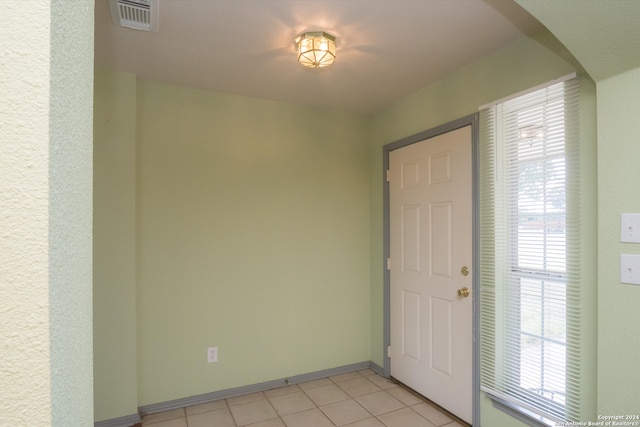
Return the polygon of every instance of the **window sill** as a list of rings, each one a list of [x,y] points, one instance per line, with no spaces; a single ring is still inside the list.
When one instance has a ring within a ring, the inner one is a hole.
[[[511,402],[508,402],[493,395],[485,392],[485,394],[492,402],[495,408],[515,418],[529,426],[534,427],[554,427],[557,425],[557,421],[541,416]]]

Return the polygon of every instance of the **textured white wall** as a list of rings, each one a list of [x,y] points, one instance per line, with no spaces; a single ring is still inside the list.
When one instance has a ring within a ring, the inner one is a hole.
[[[36,1],[27,2],[9,1],[0,6],[0,127],[0,425],[50,425],[51,406],[50,401],[48,271],[48,139],[49,117],[49,3]]]
[[[93,1],[73,2],[27,0],[23,1],[3,1],[0,13],[0,426],[92,426],[91,228]]]

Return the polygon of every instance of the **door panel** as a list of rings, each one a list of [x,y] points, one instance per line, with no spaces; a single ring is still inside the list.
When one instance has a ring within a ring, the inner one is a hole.
[[[453,364],[452,356],[453,342],[453,318],[452,301],[434,297],[430,297],[430,317],[429,322],[431,326],[430,336],[431,338],[430,348],[431,354],[430,353],[431,368],[452,379],[453,374],[452,370]]]
[[[452,275],[452,244],[451,240],[452,232],[451,228],[452,226],[452,207],[451,202],[442,202],[438,203],[430,203],[429,228],[428,238],[430,258],[429,263],[430,271],[432,276],[439,276],[450,279]]]
[[[421,307],[420,294],[406,290],[402,292],[403,328],[403,354],[417,361],[421,360]]]
[[[389,190],[391,271],[390,276],[391,375],[468,422],[471,422],[472,406],[472,298],[458,295],[457,290],[463,287],[472,288],[472,275],[461,275],[461,268],[472,264],[472,199],[471,126],[467,126],[390,152]]]
[[[420,205],[410,205],[408,206],[402,206],[402,262],[402,268],[406,271],[420,272],[420,242],[419,238],[420,212]]]

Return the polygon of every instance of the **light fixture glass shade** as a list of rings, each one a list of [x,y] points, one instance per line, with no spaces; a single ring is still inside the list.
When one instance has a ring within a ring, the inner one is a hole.
[[[298,54],[298,61],[304,66],[312,68],[321,68],[333,64],[336,54],[335,37],[325,32],[306,32],[298,37],[295,41],[297,46]]]

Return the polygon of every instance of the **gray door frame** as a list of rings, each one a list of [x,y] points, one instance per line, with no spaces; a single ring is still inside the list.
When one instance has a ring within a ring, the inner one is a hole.
[[[389,167],[389,155],[391,151],[467,126],[471,126],[472,142],[472,248],[473,255],[472,266],[472,335],[473,343],[472,366],[473,373],[472,384],[473,389],[472,398],[472,425],[480,426],[480,379],[479,306],[479,220],[478,216],[479,208],[478,202],[479,190],[478,169],[479,129],[478,114],[476,113],[407,137],[383,146],[383,201],[384,217],[383,221],[384,233],[383,242],[384,312],[384,336],[383,340],[384,376],[388,378],[391,376],[390,368],[390,360],[387,350],[391,343],[390,320],[390,272],[387,268],[387,260],[390,256],[390,235],[389,184],[387,180],[387,171]]]

